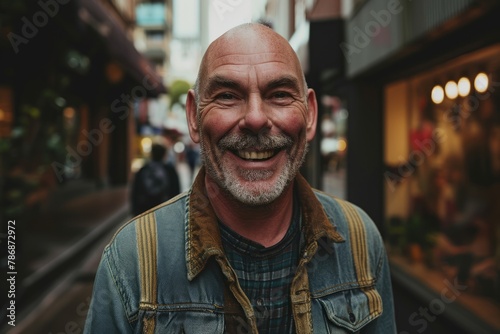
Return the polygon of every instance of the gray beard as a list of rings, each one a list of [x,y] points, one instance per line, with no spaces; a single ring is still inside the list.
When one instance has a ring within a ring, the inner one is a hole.
[[[282,168],[279,176],[272,188],[267,187],[255,188],[250,189],[242,184],[238,180],[238,175],[248,181],[258,181],[267,179],[272,175],[273,171],[269,170],[226,170],[222,173],[218,172],[215,164],[221,167],[222,163],[217,157],[214,162],[208,158],[209,154],[202,138],[200,150],[203,163],[206,167],[207,173],[218,185],[222,189],[228,193],[238,201],[246,205],[255,206],[270,204],[278,198],[295,177],[304,161],[308,150],[308,142],[303,143],[304,149],[301,157],[294,159],[289,155],[290,151],[293,146],[293,140],[285,135],[273,136],[268,136],[260,135],[256,136],[244,135],[233,135],[222,138],[218,145],[222,153],[226,150],[237,150],[252,147],[257,147],[264,150],[269,149],[286,149],[286,153],[288,158],[286,164]]]

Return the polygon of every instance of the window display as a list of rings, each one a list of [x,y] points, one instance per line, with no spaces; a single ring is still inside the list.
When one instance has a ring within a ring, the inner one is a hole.
[[[451,282],[465,288],[456,301],[496,328],[500,328],[500,222],[500,46],[494,46],[451,61],[427,72],[408,79],[388,85],[385,90],[385,163],[387,168],[384,176],[386,192],[387,244],[392,264],[404,269],[408,274],[416,277],[439,293],[441,285]]]

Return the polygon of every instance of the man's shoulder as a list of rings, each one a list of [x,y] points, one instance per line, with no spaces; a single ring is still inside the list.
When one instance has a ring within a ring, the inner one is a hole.
[[[137,231],[141,224],[145,224],[148,222],[154,222],[153,226],[155,226],[157,230],[159,225],[168,225],[172,226],[184,224],[186,200],[188,193],[184,192],[163,203],[144,212],[130,219],[118,228],[118,229],[108,244],[107,248],[120,248],[121,251],[126,251],[125,247],[135,251],[136,247]]]
[[[361,208],[355,204],[319,190],[314,189],[314,192],[317,198],[322,205],[329,219],[336,228],[347,233],[352,233],[353,232],[357,233],[360,227],[369,235],[373,235],[378,238],[380,233],[376,225],[366,212]],[[357,227],[357,229],[352,227]]]
[[[348,250],[346,255],[351,254],[357,258],[367,258],[373,265],[373,277],[379,275],[375,272],[380,269],[380,265],[381,261],[384,257],[385,249],[384,243],[379,230],[377,226],[365,211],[358,206],[352,203],[323,192],[315,190],[315,194],[322,205],[328,218],[337,231],[346,242],[339,244],[339,249]]]
[[[182,249],[183,245],[183,240],[185,213],[185,206],[187,194],[183,193],[160,205],[132,218],[120,226],[104,249],[102,261],[115,278],[125,280],[131,286],[137,283],[140,270],[140,264],[144,262],[144,258],[149,259],[148,252],[154,249],[153,243],[157,245],[159,249]]]
[[[152,161],[148,161],[137,171],[136,175],[142,175],[149,171],[157,165]]]

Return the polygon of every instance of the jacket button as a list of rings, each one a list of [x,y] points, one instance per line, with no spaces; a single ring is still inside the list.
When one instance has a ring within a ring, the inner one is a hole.
[[[350,319],[351,323],[353,323],[357,320],[356,319],[355,315],[351,312],[349,314],[349,321]]]

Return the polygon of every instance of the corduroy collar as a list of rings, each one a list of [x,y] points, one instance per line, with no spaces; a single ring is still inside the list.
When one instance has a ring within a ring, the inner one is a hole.
[[[207,190],[205,184],[205,169],[203,168],[199,171],[195,180],[189,193],[188,202],[188,209],[186,231],[186,256],[188,279],[192,280],[203,270],[209,258],[213,256],[224,258],[224,254],[218,225],[218,221],[207,194]],[[296,187],[303,217],[303,231],[305,239],[305,247],[321,238],[325,237],[335,242],[343,242],[344,240],[334,227],[327,217],[321,204],[314,194],[313,190],[304,178],[299,173],[295,179]]]

